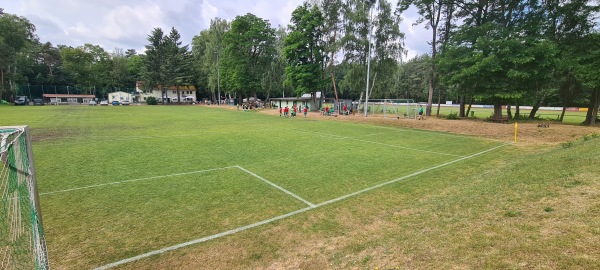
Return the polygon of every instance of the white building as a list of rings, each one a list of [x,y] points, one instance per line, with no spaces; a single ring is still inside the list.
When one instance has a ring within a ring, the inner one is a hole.
[[[138,81],[136,84],[136,93],[133,100],[136,102],[141,102],[145,103],[148,97],[152,96],[156,98],[159,103],[163,103],[163,99],[165,99],[166,103],[177,103],[181,100],[181,103],[189,103],[196,102],[196,88],[192,85],[185,85],[179,86],[179,95],[178,95],[176,86],[170,86],[163,90],[162,87],[152,87],[152,89],[145,89],[142,82]]]
[[[120,103],[123,101],[127,101],[132,102],[133,100],[133,95],[130,93],[119,91],[115,92],[112,92],[107,94],[109,103],[111,103],[114,101],[119,101]]]

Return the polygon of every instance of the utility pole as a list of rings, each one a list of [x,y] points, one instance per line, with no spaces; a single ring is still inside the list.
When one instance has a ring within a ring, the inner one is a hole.
[[[220,96],[220,82],[219,65],[219,54],[221,53],[217,52],[217,72],[218,88],[218,106],[220,106],[220,101],[221,103]]]
[[[364,111],[365,117],[367,117],[368,111],[368,106],[369,90],[370,72],[371,52],[371,48],[372,28],[372,10],[370,5],[369,7],[369,26],[368,24],[369,30],[369,47],[367,59],[367,65],[368,63],[367,71],[366,90],[366,94],[365,99],[366,97]]]

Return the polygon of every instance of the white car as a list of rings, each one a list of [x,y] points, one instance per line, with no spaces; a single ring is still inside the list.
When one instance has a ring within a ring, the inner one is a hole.
[[[103,106],[108,106],[108,101],[106,100],[102,100],[101,102],[100,100],[100,105]]]
[[[96,101],[92,100],[90,100],[89,103],[90,106],[94,106],[97,105]]]
[[[124,100],[120,102],[122,106],[123,105],[126,106],[126,105],[130,105],[130,102],[128,100]]]

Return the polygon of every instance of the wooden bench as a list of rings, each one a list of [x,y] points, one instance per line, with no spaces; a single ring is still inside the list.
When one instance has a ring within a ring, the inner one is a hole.
[[[506,123],[508,122],[508,118],[488,118],[488,121],[496,123]]]

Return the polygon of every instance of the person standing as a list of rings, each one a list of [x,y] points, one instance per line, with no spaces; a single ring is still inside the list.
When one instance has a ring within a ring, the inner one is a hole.
[[[419,115],[418,120],[424,120],[423,113],[424,111],[422,105],[419,105],[420,109],[419,108],[419,113],[418,113]]]
[[[306,118],[307,114],[308,107],[307,104],[304,108],[303,112],[304,114],[304,118]]]
[[[280,106],[279,109],[280,119],[282,116],[282,109]]]
[[[284,109],[284,118],[287,118],[288,116],[289,109],[287,105]]]
[[[347,115],[348,113],[347,109],[347,105],[345,104],[344,103],[343,110],[344,114]]]

